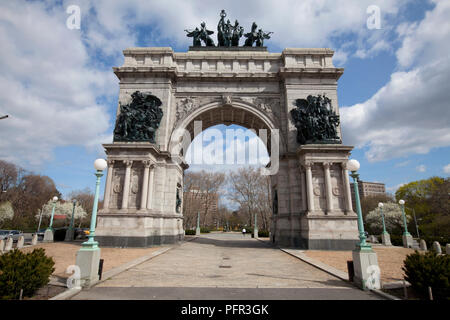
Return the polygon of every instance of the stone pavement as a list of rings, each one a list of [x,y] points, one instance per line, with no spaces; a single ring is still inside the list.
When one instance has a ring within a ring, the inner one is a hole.
[[[113,277],[88,290],[80,292],[73,299],[200,299],[208,300],[223,299],[240,299],[257,300],[274,299],[315,300],[332,299],[371,300],[380,298],[372,293],[362,291],[335,277],[262,242],[239,233],[211,233],[180,245],[165,253]]]

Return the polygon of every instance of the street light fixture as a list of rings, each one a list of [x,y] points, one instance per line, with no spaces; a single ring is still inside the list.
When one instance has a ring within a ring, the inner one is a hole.
[[[52,201],[53,203],[51,216],[50,223],[44,234],[43,242],[53,242],[54,237],[53,232],[53,228],[52,228],[55,210],[56,202],[58,201],[58,197],[56,196],[55,195],[52,199]]]
[[[383,212],[383,208],[384,204],[380,202],[379,204],[378,202],[378,207],[380,210],[380,214],[382,218],[383,230],[381,237],[382,237],[382,241],[383,245],[391,245],[390,236],[388,232],[386,230],[385,221]]]
[[[365,290],[372,289],[380,289],[381,285],[380,280],[380,275],[377,257],[370,244],[366,243],[366,238],[364,230],[360,200],[359,196],[358,183],[359,174],[357,172],[360,167],[359,161],[352,159],[347,162],[347,169],[352,172],[350,174],[354,181],[354,187],[358,224],[359,238],[360,240],[356,247],[352,252],[354,271],[354,282],[360,287]]]
[[[96,184],[94,200],[90,225],[89,240],[83,243],[82,244],[82,248],[77,252],[76,263],[80,268],[80,275],[81,285],[89,287],[99,280],[98,270],[100,261],[100,249],[97,242],[94,239],[95,233],[98,202],[100,187],[100,180],[103,175],[103,171],[107,166],[107,162],[103,159],[97,159],[94,163],[94,167],[96,170]]]
[[[359,195],[358,182],[359,174],[357,174],[357,170],[361,167],[358,161],[354,159],[352,159],[347,162],[347,169],[352,172],[350,174],[354,181],[354,186],[355,198],[358,220],[358,226],[360,242],[359,242],[358,246],[360,250],[367,250],[371,251],[372,249],[371,245],[366,242],[366,238],[365,234],[363,221],[362,217],[362,213]]]
[[[402,199],[400,199],[399,202],[398,202],[401,208],[403,217],[404,230],[402,238],[403,242],[403,246],[406,248],[408,248],[412,247],[412,241],[413,243],[412,235],[408,232],[407,227],[407,221],[404,207],[405,201]]]

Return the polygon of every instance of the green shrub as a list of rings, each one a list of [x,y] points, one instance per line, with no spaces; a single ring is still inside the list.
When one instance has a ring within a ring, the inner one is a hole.
[[[394,246],[403,246],[403,244],[402,235],[392,234],[390,234],[391,245],[392,244]]]
[[[427,245],[427,248],[432,248],[432,245],[434,241],[436,241],[440,243],[441,247],[444,247],[445,249],[445,245],[448,243],[450,243],[450,237],[444,237],[446,236],[441,237],[435,236],[422,236],[419,238],[424,239]]]
[[[210,230],[209,229],[205,227],[201,227],[200,230],[201,233],[210,233]]]
[[[258,230],[258,237],[269,237],[269,231],[267,230]]]
[[[185,235],[196,235],[196,231],[194,230],[185,230]]]
[[[55,263],[52,258],[45,255],[45,250],[41,248],[35,249],[31,252],[26,254],[17,249],[4,254],[0,256],[0,299],[18,299],[20,295],[20,290],[23,289],[23,297],[31,297],[37,290],[45,285],[49,283],[49,278],[55,269],[53,267]]]
[[[425,297],[428,295],[428,287],[432,287],[433,298],[437,300],[450,299],[450,255],[437,255],[435,252],[431,251],[422,254],[415,250],[415,253],[408,255],[404,261],[404,265],[402,269],[405,273],[405,278],[418,293]]]

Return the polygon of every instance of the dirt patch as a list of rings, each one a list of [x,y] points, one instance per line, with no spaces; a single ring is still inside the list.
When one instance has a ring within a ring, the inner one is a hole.
[[[381,278],[382,282],[402,281],[404,277],[404,274],[402,270],[403,262],[407,255],[413,253],[413,249],[398,247],[375,247],[374,245],[373,250],[377,253],[378,263],[381,270]],[[315,259],[342,271],[347,272],[347,261],[352,260],[352,251],[330,251],[308,250],[304,252],[308,257]]]
[[[71,275],[64,273],[68,266],[76,264],[76,255],[81,246],[81,242],[76,243],[74,242],[69,243],[67,242],[55,242],[53,243],[43,243],[32,247],[28,247],[21,249],[24,252],[30,252],[36,248],[44,248],[46,252],[46,255],[52,257],[55,262],[54,271],[53,275],[60,278],[66,278]],[[145,255],[149,254],[162,248],[160,247],[153,247],[149,248],[101,248],[101,259],[104,259],[103,272],[107,271]]]

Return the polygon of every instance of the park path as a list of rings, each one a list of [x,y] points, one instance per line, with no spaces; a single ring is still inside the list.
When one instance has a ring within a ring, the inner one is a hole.
[[[83,291],[72,299],[250,299],[310,299],[314,300],[329,299],[379,299],[374,294],[362,291],[335,277],[262,242],[239,233],[211,233],[177,246],[165,253],[130,269],[101,283],[87,291]]]

